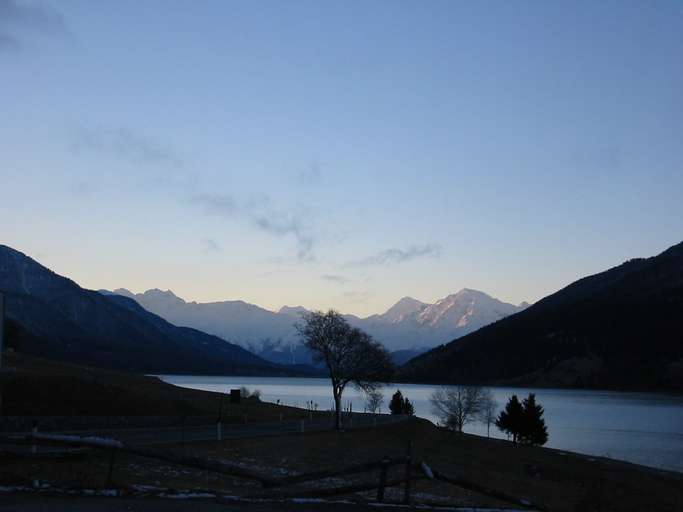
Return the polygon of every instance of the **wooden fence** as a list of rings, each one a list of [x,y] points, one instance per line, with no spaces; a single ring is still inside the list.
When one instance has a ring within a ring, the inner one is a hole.
[[[178,465],[258,482],[263,488],[268,490],[268,496],[286,499],[300,497],[324,497],[376,490],[376,501],[383,502],[387,488],[403,486],[403,502],[407,504],[411,502],[412,482],[425,479],[436,480],[485,495],[507,503],[527,509],[546,510],[541,505],[471,481],[461,477],[450,476],[429,466],[423,461],[415,463],[412,456],[412,443],[408,444],[405,456],[392,458],[386,457],[378,461],[370,461],[340,468],[321,470],[302,474],[279,477],[269,475],[226,461],[170,452],[166,450],[135,446],[112,439],[106,438],[34,433],[19,437],[0,436],[0,443],[63,446],[97,449],[109,452],[109,466],[107,478],[107,486],[111,483],[117,453],[126,453],[162,461]],[[342,476],[376,472],[377,478],[369,481],[311,489],[287,490],[288,486]],[[396,466],[404,468],[403,476],[389,479],[389,469]]]

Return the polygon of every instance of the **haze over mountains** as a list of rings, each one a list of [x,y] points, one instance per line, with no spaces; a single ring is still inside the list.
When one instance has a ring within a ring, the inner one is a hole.
[[[136,295],[122,289],[111,292],[85,290],[67,278],[59,276],[19,251],[0,245],[0,289],[6,293],[7,316],[11,323],[14,341],[25,352],[73,362],[144,372],[253,373],[279,373],[291,371],[271,363],[290,365],[312,363],[310,355],[300,342],[294,325],[306,310],[301,307],[283,307],[276,313],[239,300],[202,304],[186,302],[169,291],[152,290]],[[465,289],[431,305],[407,297],[402,299],[384,313],[364,318],[347,315],[349,322],[373,334],[393,352],[395,361],[400,364],[444,340],[460,336],[517,311],[525,307],[503,303],[481,292]]]
[[[294,325],[306,309],[300,306],[294,307],[285,306],[275,312],[239,300],[208,303],[187,302],[170,291],[154,289],[136,295],[125,289],[116,289],[114,293],[136,300],[142,307],[177,325],[192,327],[215,335],[248,348],[260,356],[270,360],[289,364],[310,362],[310,357],[300,344]],[[451,339],[457,338],[524,309],[526,302],[517,306],[500,301],[482,292],[469,289],[463,289],[431,305],[405,296],[384,313],[362,318],[352,315],[345,315],[349,323],[366,331],[395,353],[397,362],[403,362],[410,357]]]
[[[399,378],[413,382],[467,382],[580,387],[683,389],[683,242],[655,257],[630,260],[622,265],[578,281],[528,307],[505,304],[481,292],[465,289],[429,305],[406,296],[384,313],[364,318],[347,316],[350,322],[368,331],[405,358],[452,331],[463,336],[409,361],[400,371]],[[175,314],[177,323],[205,321],[207,327],[232,329],[224,332],[226,338],[237,339],[246,345],[259,342],[258,334],[268,338],[256,348],[272,358],[305,363],[303,347],[294,344],[293,325],[305,309],[285,306],[275,313],[238,300],[208,304],[187,303],[170,292],[151,290],[137,296],[120,289],[117,293],[86,290],[14,249],[0,245],[0,289],[6,294],[9,345],[23,352],[69,362],[140,372],[161,373],[289,375],[309,370],[277,365],[219,337],[192,328],[173,325],[146,307],[169,317]],[[272,339],[281,332],[282,343]]]

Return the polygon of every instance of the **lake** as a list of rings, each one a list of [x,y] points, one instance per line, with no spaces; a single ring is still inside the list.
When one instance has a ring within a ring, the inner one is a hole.
[[[604,456],[659,468],[683,472],[683,396],[649,393],[578,390],[536,389],[493,387],[493,393],[501,409],[512,394],[517,394],[522,399],[532,391],[545,409],[545,417],[550,439],[546,446],[596,456]],[[259,389],[262,393],[262,400],[272,402],[279,400],[286,405],[305,407],[308,401],[312,401],[322,410],[332,409],[333,404],[329,380],[320,378],[231,377],[177,376],[159,376],[167,382],[184,387],[211,391],[226,392],[230,389],[245,386],[252,390]],[[431,411],[429,397],[436,386],[412,384],[391,384],[382,389],[385,396],[382,412],[388,412],[388,401],[397,388],[414,404],[416,415],[437,422]],[[344,407],[351,403],[353,411],[362,412],[365,400],[363,395],[350,386],[344,393]],[[470,424],[464,429],[470,433],[486,436],[486,425]],[[491,436],[505,438],[493,425],[490,431]]]

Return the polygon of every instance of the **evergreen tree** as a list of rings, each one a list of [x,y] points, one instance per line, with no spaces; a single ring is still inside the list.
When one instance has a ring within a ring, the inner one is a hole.
[[[512,436],[515,443],[516,443],[522,431],[522,427],[524,412],[523,407],[515,394],[508,401],[504,410],[499,415],[495,423],[500,430]]]
[[[530,394],[528,398],[524,399],[522,404],[523,408],[520,437],[520,441],[526,444],[543,446],[547,441],[548,437],[547,427],[543,418],[544,409],[541,405],[536,403],[535,394]]]
[[[389,404],[389,409],[392,415],[399,415],[403,414],[413,416],[415,413],[413,404],[409,401],[407,397],[405,399],[399,389],[394,394]]]
[[[409,401],[407,397],[406,397],[403,404],[403,414],[407,415],[412,416],[415,414],[413,404]]]
[[[393,395],[389,405],[389,408],[392,415],[399,415],[403,413],[404,401],[402,393],[398,389],[397,392]]]

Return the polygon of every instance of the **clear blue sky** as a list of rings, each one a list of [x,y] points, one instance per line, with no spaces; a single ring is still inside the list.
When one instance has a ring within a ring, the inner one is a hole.
[[[89,288],[170,289],[189,300],[241,299],[274,309],[286,303],[365,314],[383,310],[405,294],[430,302],[464,287],[477,288],[510,302],[534,301],[576,279],[634,257],[652,255],[683,239],[683,1],[366,2],[89,1],[31,2],[0,0],[0,239]]]

